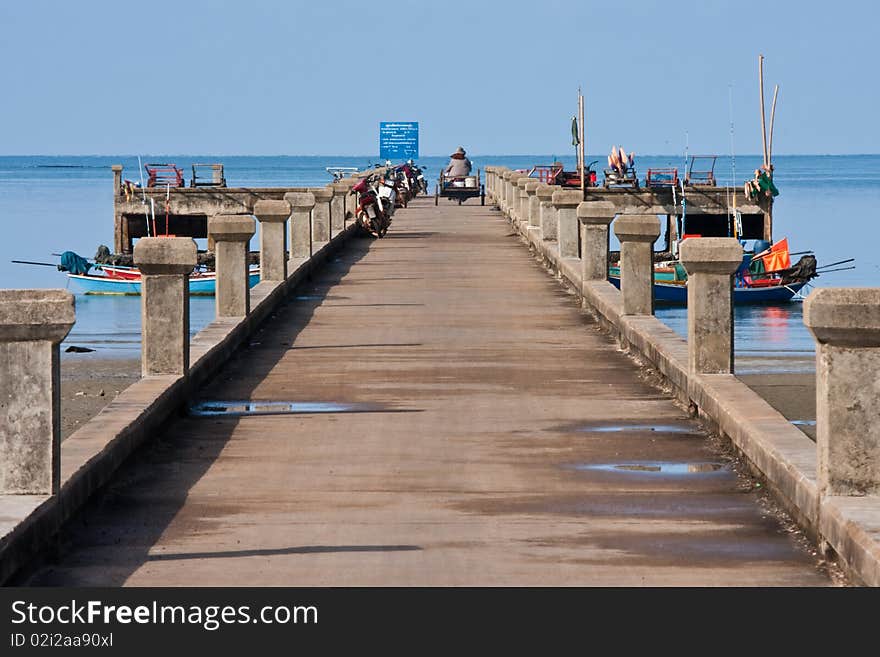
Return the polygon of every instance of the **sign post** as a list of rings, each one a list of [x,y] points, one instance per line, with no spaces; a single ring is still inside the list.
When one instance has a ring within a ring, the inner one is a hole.
[[[379,157],[383,160],[400,160],[417,159],[419,155],[419,122],[379,122]]]

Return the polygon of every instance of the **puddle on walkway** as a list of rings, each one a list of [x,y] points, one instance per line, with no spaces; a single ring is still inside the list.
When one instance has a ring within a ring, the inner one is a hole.
[[[694,427],[670,424],[621,424],[617,425],[590,425],[576,426],[573,431],[591,433],[630,432],[649,431],[667,433],[699,433],[698,429]]]
[[[680,476],[710,474],[728,470],[725,465],[717,462],[671,462],[650,461],[641,462],[602,464],[577,464],[572,467],[578,471],[599,471],[623,473],[631,473],[653,475]]]
[[[816,426],[816,420],[790,420],[790,424],[797,426]]]
[[[399,409],[391,409],[379,404],[322,402],[284,401],[250,401],[208,400],[193,404],[188,411],[190,416],[199,417],[268,415],[289,414],[317,414],[379,412],[403,412]]]

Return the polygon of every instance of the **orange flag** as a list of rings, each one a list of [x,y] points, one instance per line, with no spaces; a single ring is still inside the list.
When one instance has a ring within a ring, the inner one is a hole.
[[[763,257],[765,272],[771,272],[789,268],[791,264],[787,237],[770,246],[770,253]]]

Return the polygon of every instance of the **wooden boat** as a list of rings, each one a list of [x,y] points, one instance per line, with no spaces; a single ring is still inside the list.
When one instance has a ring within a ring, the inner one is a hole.
[[[810,252],[793,267],[790,262],[787,240],[782,240],[762,254],[745,253],[742,265],[734,276],[733,301],[735,305],[788,303],[793,300],[800,291],[816,274],[815,259]],[[655,302],[662,305],[687,305],[687,273],[678,261],[655,263],[654,278],[654,290]],[[612,265],[609,269],[609,281],[619,289],[621,280],[619,265]],[[754,272],[749,268],[754,259],[770,264],[771,270]],[[768,261],[771,257],[779,260]]]
[[[86,295],[123,295],[136,296],[141,294],[140,272],[136,269],[120,267],[101,266],[106,275],[80,274],[67,274],[68,278]],[[216,272],[197,272],[189,277],[189,291],[192,296],[211,296],[215,295]],[[259,268],[251,267],[249,274],[249,286],[253,288],[260,280]]]
[[[733,304],[740,305],[775,304],[790,302],[801,289],[806,285],[807,281],[795,282],[784,284],[780,281],[774,284],[750,287],[734,287],[733,294]],[[655,303],[662,305],[687,305],[687,286],[685,281],[658,280],[655,278],[654,287]],[[618,288],[620,288],[620,274],[616,276],[609,275],[609,281]]]

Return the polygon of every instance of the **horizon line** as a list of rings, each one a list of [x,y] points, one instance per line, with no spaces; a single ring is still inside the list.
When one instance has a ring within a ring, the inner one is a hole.
[[[292,154],[276,153],[272,154],[238,153],[184,153],[168,153],[142,153],[138,154],[124,153],[19,153],[0,154],[0,157],[102,157],[106,158],[113,157],[127,158],[148,157],[190,157],[195,156],[218,157],[308,157],[321,158],[340,157],[351,158],[382,159],[377,155],[354,154],[350,155],[337,153],[321,154]],[[819,157],[878,156],[880,153],[869,153],[776,153],[774,157]],[[563,155],[551,153],[529,153],[487,154],[477,153],[467,155],[471,157],[540,157],[544,156],[561,157],[574,157],[573,154]],[[684,153],[638,153],[636,157],[682,157]],[[727,157],[732,157],[727,153],[691,153],[687,155]],[[762,157],[762,153],[743,153],[732,155],[736,157]],[[423,154],[414,159],[430,157],[449,157],[449,154]],[[601,154],[589,152],[585,155],[592,156]]]

